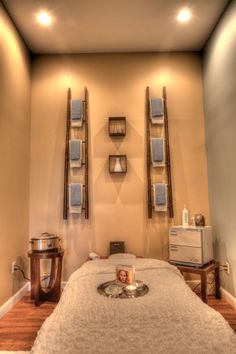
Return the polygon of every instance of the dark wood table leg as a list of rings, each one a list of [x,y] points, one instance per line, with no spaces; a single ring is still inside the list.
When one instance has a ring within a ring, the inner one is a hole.
[[[31,265],[31,297],[35,302],[35,306],[39,306],[41,301],[46,301],[44,300],[53,301],[58,301],[60,298],[62,262],[64,251],[60,249],[57,251],[39,252],[29,251],[28,256],[30,257]],[[41,284],[40,263],[41,260],[51,260],[51,264],[50,279],[49,284],[46,288],[42,288]]]
[[[35,290],[34,288],[35,294],[35,306],[39,306],[40,302],[39,303],[40,291],[41,286],[40,279],[41,281],[40,272],[40,261],[39,259],[35,259]]]
[[[220,299],[221,298],[220,291],[220,283],[219,268],[219,264],[216,264],[215,269],[215,295],[216,299]]]
[[[206,303],[207,303],[207,276],[206,272],[202,271],[204,272],[201,272],[201,291],[202,301]]]
[[[31,300],[34,300],[35,296],[35,278],[33,270],[35,265],[34,266],[35,262],[35,259],[31,257],[30,260],[30,271],[31,287]]]

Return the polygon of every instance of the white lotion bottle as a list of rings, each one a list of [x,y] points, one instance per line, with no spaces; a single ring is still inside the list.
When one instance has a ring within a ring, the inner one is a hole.
[[[186,205],[184,205],[184,209],[182,211],[182,226],[187,227],[189,224],[189,213],[187,207],[186,209]]]

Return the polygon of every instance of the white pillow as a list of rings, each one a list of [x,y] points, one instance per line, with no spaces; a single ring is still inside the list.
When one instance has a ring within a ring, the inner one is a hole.
[[[109,258],[114,259],[132,259],[136,258],[136,256],[132,254],[124,253],[116,253],[111,255],[107,258],[111,259]]]

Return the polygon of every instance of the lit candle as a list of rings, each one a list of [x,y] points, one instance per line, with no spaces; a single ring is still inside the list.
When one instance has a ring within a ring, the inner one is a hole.
[[[127,285],[126,288],[127,290],[132,291],[136,290],[136,285],[134,284],[130,284],[132,285]]]

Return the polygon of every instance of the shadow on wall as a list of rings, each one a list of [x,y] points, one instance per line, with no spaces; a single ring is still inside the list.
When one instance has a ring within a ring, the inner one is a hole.
[[[113,204],[120,200],[121,204],[126,205],[135,204],[142,205],[143,185],[142,181],[133,166],[131,161],[129,161],[129,157],[127,155],[127,173],[121,174],[110,174],[109,171],[108,157],[104,164],[102,165],[101,170],[97,177],[94,181],[94,189],[96,193],[95,201],[101,204]]]
[[[217,237],[214,242],[214,255],[216,260],[220,261],[220,264],[225,264],[228,260],[226,242],[222,241],[220,237]],[[233,276],[232,267],[230,267],[230,274],[226,274],[225,270],[221,272],[220,277],[221,287],[222,287],[232,294],[235,294],[234,287]]]
[[[154,211],[152,219],[148,219],[146,216],[146,222],[143,226],[143,242],[144,256],[149,257],[165,260],[169,260],[169,244],[168,227],[170,226],[169,221],[170,223],[167,213],[158,213]],[[144,212],[146,215],[146,210],[144,207]]]
[[[91,221],[91,219],[85,220],[83,215],[77,216],[73,214],[64,224],[63,243],[63,247],[65,251],[65,254],[63,266],[63,279],[67,279],[71,273],[77,269],[86,260],[87,256],[92,250],[96,250],[96,244],[94,234],[94,226]]]

